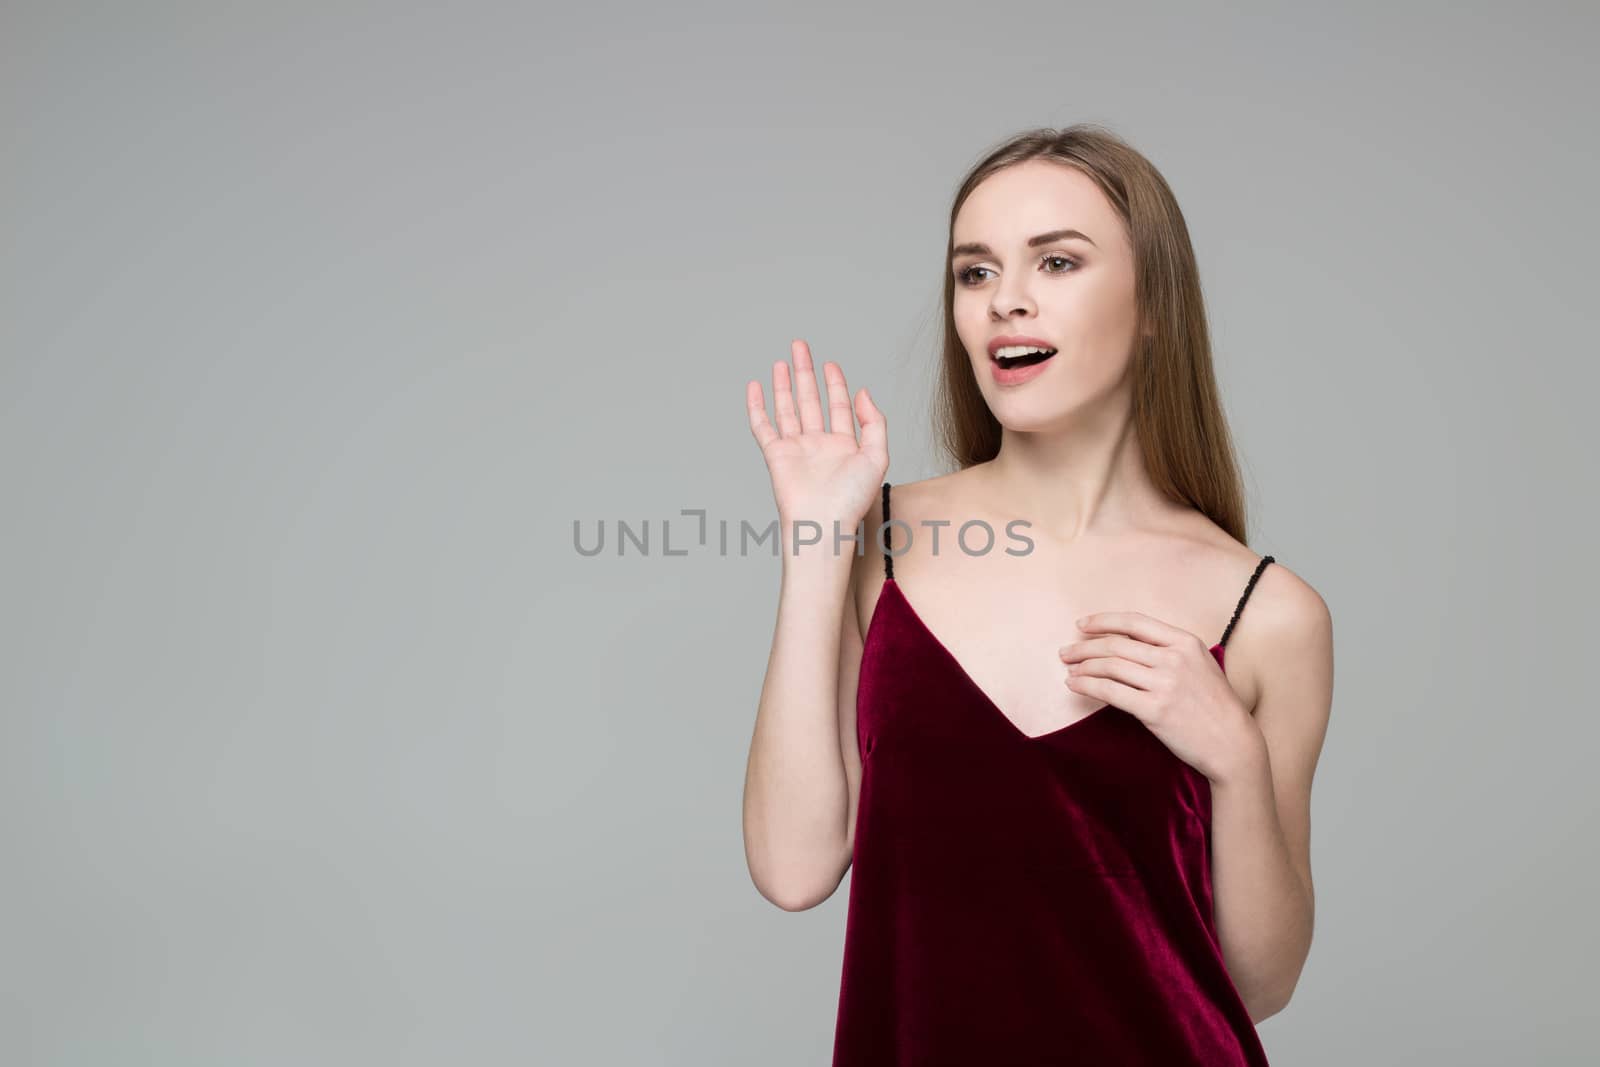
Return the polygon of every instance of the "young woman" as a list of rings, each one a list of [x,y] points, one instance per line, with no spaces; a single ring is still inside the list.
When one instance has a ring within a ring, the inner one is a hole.
[[[963,181],[951,210],[938,424],[955,472],[899,486],[888,483],[887,422],[864,388],[852,400],[837,362],[823,364],[830,419],[826,428],[809,349],[801,340],[773,368],[775,430],[759,382],[747,384],[750,425],[770,470],[782,530],[783,568],[776,632],[755,724],[743,801],[747,863],[758,890],[780,907],[799,911],[827,899],[853,864],[833,1061],[836,1066],[908,1064],[1265,1064],[1254,1024],[1286,1006],[1308,954],[1314,928],[1308,801],[1333,697],[1331,617],[1321,596],[1286,566],[1247,547],[1244,496],[1214,376],[1198,273],[1183,216],[1165,180],[1142,154],[1098,126],[1029,131],[996,148]]]

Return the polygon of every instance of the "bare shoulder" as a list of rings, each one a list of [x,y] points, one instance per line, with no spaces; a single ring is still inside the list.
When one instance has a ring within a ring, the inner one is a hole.
[[[1186,552],[1192,554],[1192,572],[1206,575],[1206,585],[1216,581],[1213,596],[1231,595],[1239,612],[1227,641],[1228,674],[1234,679],[1252,712],[1259,712],[1268,693],[1298,690],[1314,694],[1331,685],[1332,622],[1330,609],[1319,591],[1290,565],[1277,558],[1262,566],[1263,553],[1239,542],[1204,516],[1195,515]],[[1259,567],[1253,586],[1248,583]]]
[[[973,512],[973,496],[970,478],[964,470],[902,483],[892,481],[889,508],[889,521],[906,524],[889,530],[886,538],[898,552],[917,551],[927,535],[918,525],[923,522],[949,521],[954,516],[967,516]],[[882,499],[877,499],[872,512],[875,523],[882,523]],[[907,528],[911,531],[908,545]],[[897,568],[900,556],[896,554]]]
[[[1251,712],[1265,731],[1290,732],[1319,745],[1331,708],[1333,657],[1333,628],[1330,608],[1319,592],[1290,567],[1275,559],[1262,569],[1227,646],[1230,665],[1242,661],[1248,671]]]
[[[902,483],[893,483],[890,507],[891,518],[903,521],[913,528],[925,520],[931,523],[949,522],[958,525],[967,519],[983,517],[989,513],[981,483],[981,473],[976,466]],[[899,537],[905,537],[902,529]]]
[[[1241,583],[1261,567],[1247,602],[1248,628],[1242,615],[1237,628],[1238,640],[1244,640],[1246,628],[1257,641],[1277,634],[1278,641],[1298,633],[1303,637],[1331,625],[1328,606],[1314,587],[1275,555],[1271,564],[1260,566],[1264,554],[1236,540],[1209,518],[1196,512],[1190,514],[1184,551],[1192,570],[1211,575],[1225,586],[1232,582],[1237,594],[1245,592]],[[1234,638],[1230,638],[1229,649],[1232,653]]]
[[[891,488],[892,495],[891,512],[895,505],[903,501],[909,504],[941,504],[960,503],[971,479],[969,469],[956,471],[907,482],[893,482]]]
[[[1324,599],[1314,587],[1290,567],[1274,557],[1274,561],[1262,570],[1250,601],[1253,614],[1252,626],[1261,640],[1281,647],[1284,642],[1301,643],[1323,636],[1331,636],[1331,613]]]
[[[1241,642],[1247,642],[1258,685],[1259,695],[1254,713],[1265,728],[1268,720],[1288,720],[1297,729],[1319,739],[1330,715],[1333,678],[1333,626],[1330,608],[1318,591],[1295,571],[1275,560],[1263,570],[1251,600],[1255,615],[1247,632],[1241,630]]]
[[[889,519],[906,525],[885,529],[883,493],[875,495],[864,518],[865,541],[852,566],[851,582],[856,604],[857,620],[863,640],[869,631],[883,587],[885,576],[884,551],[886,545],[894,550],[897,564],[908,548],[907,527],[912,528],[911,542],[920,541],[915,529],[920,517],[942,513],[954,503],[959,503],[960,497],[952,486],[960,471],[904,483],[885,478],[890,486]]]

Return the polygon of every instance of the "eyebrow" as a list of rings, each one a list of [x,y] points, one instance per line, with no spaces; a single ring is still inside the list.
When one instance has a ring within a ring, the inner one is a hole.
[[[1081,239],[1092,245],[1096,245],[1087,235],[1075,229],[1065,228],[1040,234],[1028,239],[1027,246],[1032,247],[1072,239]],[[986,256],[993,255],[992,249],[984,243],[965,243],[954,247],[951,252],[952,258],[965,255],[977,255]]]

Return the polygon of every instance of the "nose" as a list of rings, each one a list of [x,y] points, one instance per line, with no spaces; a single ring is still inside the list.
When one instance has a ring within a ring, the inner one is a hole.
[[[996,286],[991,303],[991,314],[997,321],[1003,321],[1015,312],[1020,312],[1031,315],[1036,312],[1036,307],[1027,290],[1027,280],[1025,275],[1014,275],[1008,274],[1002,276],[1000,283]]]

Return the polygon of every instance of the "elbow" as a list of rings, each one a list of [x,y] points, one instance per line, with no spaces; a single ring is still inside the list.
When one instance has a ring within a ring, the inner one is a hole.
[[[1257,1024],[1282,1012],[1288,1005],[1292,996],[1292,988],[1276,996],[1255,998],[1247,1007],[1252,1023]]]
[[[815,907],[828,898],[829,893],[806,892],[793,887],[764,887],[758,883],[756,888],[765,899],[785,912],[802,912]]]
[[[829,863],[825,868],[816,862],[773,864],[748,864],[753,884],[764,899],[787,912],[799,912],[809,910],[828,900],[838,888],[851,864],[848,852],[842,862]]]
[[[1253,995],[1248,998],[1247,1003],[1252,1022],[1258,1023],[1283,1011],[1289,1004],[1300,979],[1309,953],[1311,938],[1310,924],[1308,920],[1303,948],[1298,955],[1298,962],[1291,973],[1282,974],[1277,982],[1255,990]]]
[[[762,897],[782,910],[788,912],[799,912],[811,909],[826,901],[833,893],[842,877],[842,873],[829,886],[825,880],[814,876],[817,872],[809,874],[797,874],[792,872],[787,876],[752,877],[752,881]]]
[[[787,912],[800,912],[812,909],[822,902],[826,897],[813,894],[773,898],[769,898],[775,905]]]

